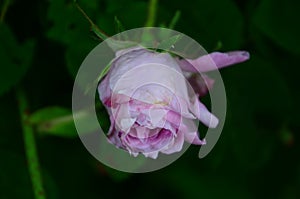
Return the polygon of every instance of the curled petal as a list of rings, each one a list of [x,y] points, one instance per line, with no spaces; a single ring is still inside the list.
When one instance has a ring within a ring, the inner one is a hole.
[[[206,144],[206,140],[205,139],[201,140],[200,139],[197,132],[192,132],[194,133],[185,133],[184,137],[186,141],[192,144],[199,145],[204,145]]]
[[[222,68],[231,65],[246,61],[251,57],[247,51],[233,51],[231,52],[224,53],[218,52],[214,52],[207,55],[205,55],[195,59],[190,59],[184,60],[186,59],[180,59],[182,60],[177,59],[177,61],[180,65],[182,70],[192,72],[206,72]]]
[[[192,110],[196,117],[204,124],[210,128],[216,128],[219,122],[218,118],[210,112],[209,111],[205,106],[205,105],[200,102],[199,99],[195,99],[194,106]]]
[[[184,137],[185,141],[186,141],[192,144],[198,145],[202,145],[206,144],[206,142],[205,140],[201,141],[197,132],[198,128],[198,125],[192,120],[183,119],[183,120],[180,127],[180,131],[184,132]]]

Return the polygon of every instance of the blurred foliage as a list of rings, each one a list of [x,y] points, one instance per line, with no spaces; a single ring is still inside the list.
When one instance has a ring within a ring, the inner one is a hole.
[[[253,17],[254,22],[260,30],[276,43],[284,48],[289,51],[299,55],[300,51],[300,46],[299,39],[294,39],[300,36],[300,31],[296,24],[298,23],[298,11],[300,4],[298,1],[294,1],[264,0],[258,7]]]
[[[110,169],[99,163],[87,152],[77,136],[72,123],[66,128],[35,128],[39,132],[37,139],[40,158],[48,198],[117,198],[121,197],[142,198],[166,197],[181,198],[274,198],[300,199],[299,119],[299,109],[300,93],[298,80],[300,44],[299,1],[293,0],[280,1],[276,0],[212,0],[184,1],[175,0],[171,1],[159,1],[156,25],[167,26],[171,23],[175,30],[186,34],[198,41],[209,52],[215,50],[225,51],[243,49],[250,51],[251,58],[248,62],[224,69],[222,73],[228,97],[228,111],[224,130],[215,148],[206,158],[199,160],[197,154],[200,148],[193,146],[177,161],[166,168],[152,173],[140,174],[127,174]],[[89,23],[76,8],[71,0],[54,0],[42,1],[33,0],[29,1],[11,1],[3,20],[0,24],[0,55],[1,59],[0,74],[0,108],[1,112],[0,127],[0,199],[33,198],[31,186],[23,147],[20,123],[14,91],[14,87],[23,85],[28,95],[32,114],[31,121],[37,125],[51,121],[55,117],[69,117],[71,112],[71,97],[73,80],[81,63],[86,56],[100,41],[91,33]],[[82,0],[77,1],[99,27],[110,36],[122,29],[130,29],[144,26],[147,17],[148,1],[140,0]],[[103,110],[97,114],[105,128],[109,129],[107,115]],[[0,9],[5,5],[4,1],[0,1]],[[174,27],[173,20],[178,21]]]
[[[33,53],[33,49],[34,45],[33,40],[29,39],[21,45],[17,42],[14,36],[9,27],[4,24],[0,24],[0,47],[1,63],[2,67],[0,69],[0,77],[1,81],[0,88],[0,95],[10,89],[20,81],[25,74],[27,70],[30,66],[32,61]]]

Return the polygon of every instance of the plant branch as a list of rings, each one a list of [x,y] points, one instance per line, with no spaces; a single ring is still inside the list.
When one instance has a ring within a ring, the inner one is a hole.
[[[34,134],[34,132],[32,128],[28,122],[27,122],[29,115],[28,103],[24,92],[21,88],[17,89],[16,94],[18,102],[20,114],[23,133],[25,150],[26,154],[28,167],[30,176],[32,183],[35,199],[46,199],[45,192],[43,186],[41,172],[39,163],[38,158],[36,146]]]

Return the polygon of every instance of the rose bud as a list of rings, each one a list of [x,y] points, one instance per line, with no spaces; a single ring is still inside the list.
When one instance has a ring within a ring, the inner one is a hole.
[[[136,157],[140,152],[147,157],[156,159],[159,153],[170,154],[181,151],[185,141],[197,145],[201,145],[205,144],[205,140],[200,139],[198,133],[198,128],[196,124],[198,120],[210,128],[215,128],[218,124],[218,120],[200,101],[199,96],[205,95],[208,90],[212,88],[214,81],[204,74],[198,72],[205,72],[237,63],[242,62],[249,59],[249,53],[242,51],[237,51],[226,53],[215,52],[192,60],[173,57],[167,53],[160,53],[142,48],[133,48],[116,52],[116,58],[112,61],[110,70],[100,83],[98,89],[100,99],[105,106],[110,116],[111,125],[108,134],[109,141],[117,147],[125,150]]]

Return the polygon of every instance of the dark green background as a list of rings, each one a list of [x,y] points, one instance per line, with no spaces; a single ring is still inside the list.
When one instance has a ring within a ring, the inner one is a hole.
[[[295,0],[251,0],[247,1],[235,0],[211,0],[185,1],[175,0],[171,1],[161,0],[158,7],[157,26],[168,26],[177,9],[182,12],[175,29],[195,39],[210,52],[215,50],[224,51],[243,49],[249,51],[251,55],[250,61],[228,68],[222,69],[221,73],[223,77],[228,97],[228,111],[224,130],[216,146],[205,159],[197,159],[199,147],[194,145],[176,162],[161,170],[144,174],[128,174],[108,169],[91,157],[71,128],[66,128],[64,134],[53,135],[43,132],[37,133],[37,145],[48,199],[64,198],[144,198],[232,198],[280,198],[295,199],[300,197],[299,129],[300,125],[299,106],[300,97],[299,86],[300,37],[299,15],[300,3]],[[41,1],[29,1],[13,0],[0,27],[0,190],[0,199],[34,198],[26,162],[21,128],[15,91],[15,87],[23,87],[29,100],[31,113],[48,106],[59,106],[70,110],[73,80],[77,70],[87,53],[100,42],[89,31],[89,26],[87,22],[70,1],[57,0]],[[143,26],[147,17],[148,2],[133,0],[83,0],[78,2],[100,28],[110,35],[117,34],[114,21],[116,15],[126,29]],[[2,0],[0,6],[4,4]]]

